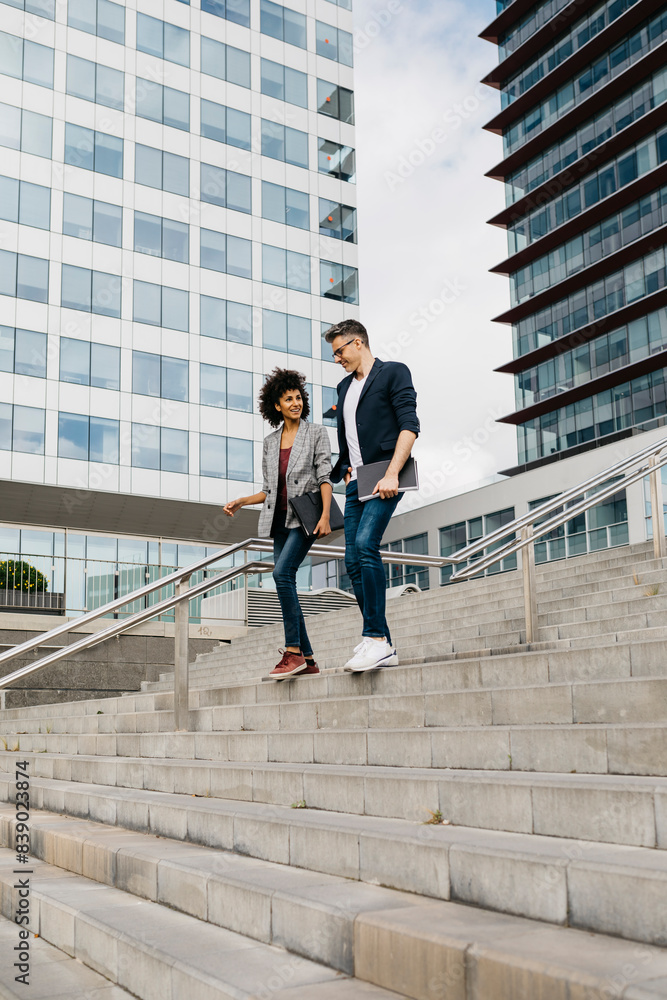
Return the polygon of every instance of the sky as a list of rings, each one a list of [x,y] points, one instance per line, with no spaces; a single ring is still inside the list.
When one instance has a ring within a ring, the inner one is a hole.
[[[485,223],[504,207],[503,185],[484,176],[502,157],[501,139],[481,128],[499,110],[498,92],[478,83],[497,62],[497,49],[477,35],[495,16],[495,0],[354,0],[359,250],[361,321],[368,327],[373,353],[385,360],[400,360],[410,367],[417,392],[422,431],[414,452],[419,464],[422,489],[410,506],[467,490],[517,462],[515,427],[496,423],[497,418],[514,410],[512,377],[492,371],[512,358],[511,328],[491,321],[509,306],[508,278],[487,272],[507,256],[505,232]]]

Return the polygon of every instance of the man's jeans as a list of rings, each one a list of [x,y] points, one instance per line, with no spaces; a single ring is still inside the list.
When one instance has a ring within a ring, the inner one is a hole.
[[[345,563],[363,619],[363,636],[379,638],[385,636],[391,645],[391,638],[386,619],[386,580],[384,567],[380,555],[380,546],[384,532],[403,494],[389,499],[376,498],[361,502],[358,498],[357,480],[350,480],[346,489],[345,522]]]
[[[289,529],[285,527],[285,515],[277,514],[272,527],[274,556],[274,566],[273,575],[284,621],[285,637],[285,646],[300,648],[303,655],[312,656],[312,647],[306,629],[303,613],[298,601],[296,586],[296,574],[315,538],[307,538],[300,527]]]

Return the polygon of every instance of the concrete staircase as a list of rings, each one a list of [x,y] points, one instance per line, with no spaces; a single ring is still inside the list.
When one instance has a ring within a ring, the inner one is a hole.
[[[199,657],[192,666],[190,731],[173,733],[171,677],[165,674],[136,695],[0,711],[0,729],[9,751],[0,753],[0,904],[7,919],[16,911],[16,761],[28,761],[31,809],[31,882],[35,971],[53,966],[70,984],[61,995],[146,998],[325,1000],[404,997],[413,1000],[665,1000],[667,987],[667,566],[653,560],[649,547],[638,545],[556,564],[540,569],[540,642],[524,644],[520,574],[478,580],[390,602],[390,623],[402,666],[356,677],[339,670],[359,636],[359,613],[345,609],[307,621],[323,675],[274,684],[258,680],[275,662],[281,631],[272,625]],[[40,994],[24,992],[0,961],[0,996],[57,996],[52,980]],[[0,949],[12,933],[0,923]]]

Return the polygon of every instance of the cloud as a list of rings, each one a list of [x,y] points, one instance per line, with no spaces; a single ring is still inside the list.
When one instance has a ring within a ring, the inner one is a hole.
[[[515,428],[494,424],[494,418],[514,410],[512,378],[492,371],[512,357],[510,328],[491,323],[491,318],[508,308],[508,280],[487,271],[507,255],[505,233],[485,223],[505,205],[502,186],[483,175],[502,157],[501,141],[481,128],[498,108],[498,93],[478,83],[497,60],[494,48],[476,36],[494,16],[493,2],[442,0],[355,0],[355,85],[357,125],[361,315],[370,332],[376,355],[403,360],[413,370],[423,430],[416,450],[423,473],[449,468],[443,492],[470,485],[516,462]],[[455,453],[462,440],[476,436],[482,442],[465,460]],[[384,23],[381,30],[367,26]]]

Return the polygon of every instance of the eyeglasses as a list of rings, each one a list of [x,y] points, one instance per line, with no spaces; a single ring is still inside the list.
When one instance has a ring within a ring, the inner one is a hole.
[[[353,342],[356,338],[352,338],[346,342],[333,352],[333,356],[334,360],[340,357],[344,348]]]

